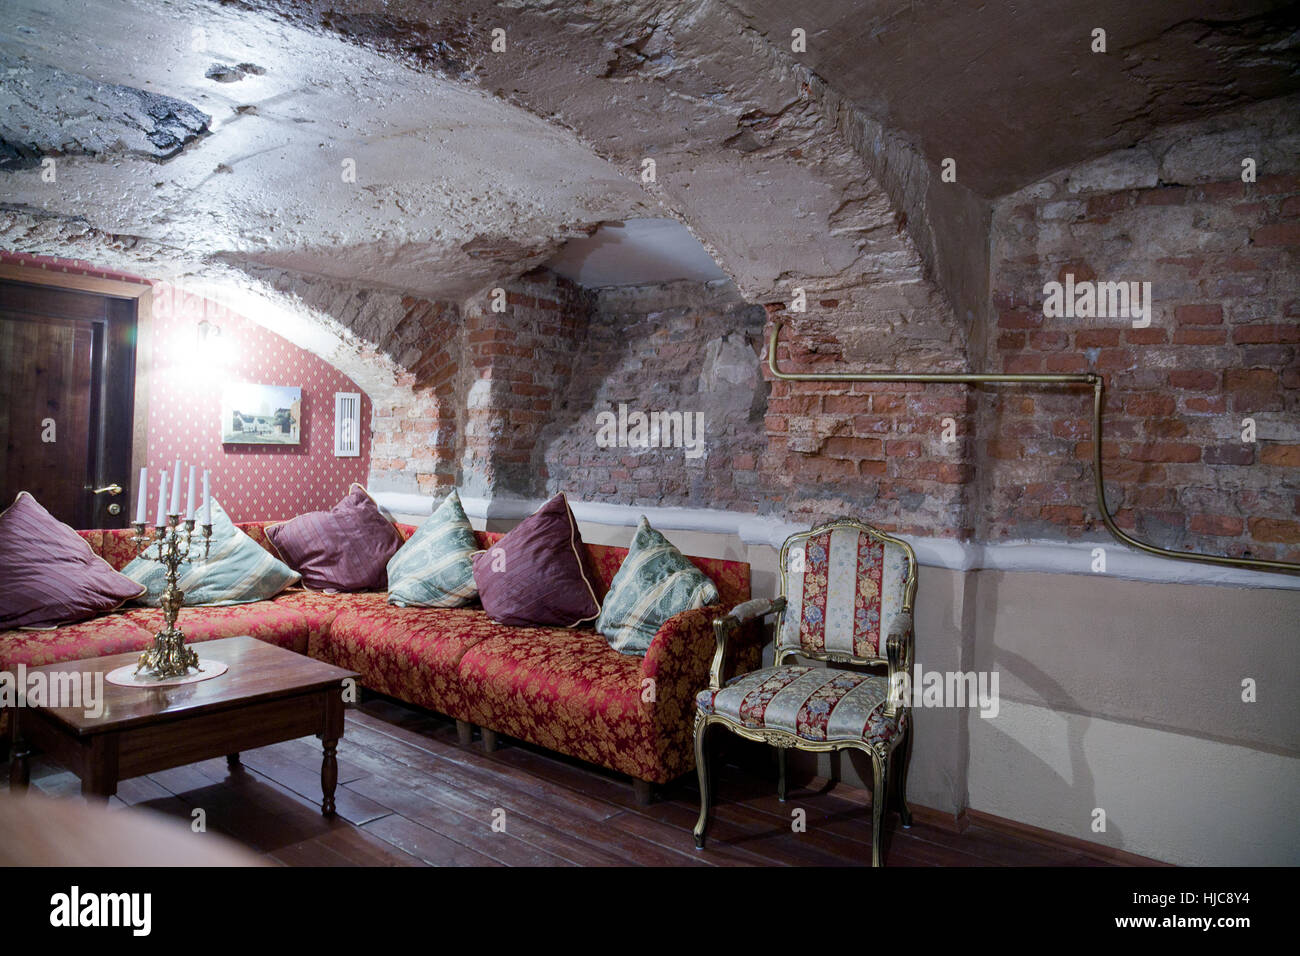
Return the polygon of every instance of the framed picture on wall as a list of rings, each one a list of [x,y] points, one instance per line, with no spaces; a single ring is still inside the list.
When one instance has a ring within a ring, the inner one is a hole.
[[[254,384],[228,384],[223,391],[221,414],[222,444],[257,444],[298,445],[301,439],[301,387]]]

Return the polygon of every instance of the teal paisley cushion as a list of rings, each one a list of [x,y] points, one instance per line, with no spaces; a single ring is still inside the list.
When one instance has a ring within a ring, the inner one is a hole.
[[[388,562],[389,603],[399,606],[440,607],[459,607],[470,603],[478,596],[471,557],[480,547],[456,491],[452,490],[444,501]]]
[[[618,652],[631,655],[644,656],[661,625],[679,613],[715,603],[720,599],[717,588],[701,571],[661,534],[652,528],[643,515],[626,558],[613,579],[595,627]]]
[[[203,555],[203,540],[200,528],[196,525],[191,552],[194,561],[181,564],[178,573],[178,585],[184,592],[184,606],[218,606],[243,604],[269,599],[300,580],[300,575],[278,559],[232,523],[223,508],[212,499],[212,533],[205,561],[200,561]],[[145,587],[147,591],[136,601],[149,606],[158,607],[166,584],[164,567],[159,561],[137,556],[122,570],[123,574]]]

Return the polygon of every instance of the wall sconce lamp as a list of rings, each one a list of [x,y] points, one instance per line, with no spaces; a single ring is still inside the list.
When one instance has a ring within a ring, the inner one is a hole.
[[[200,349],[215,344],[216,340],[220,338],[222,331],[220,327],[211,322],[206,319],[201,319],[197,325],[197,344]]]

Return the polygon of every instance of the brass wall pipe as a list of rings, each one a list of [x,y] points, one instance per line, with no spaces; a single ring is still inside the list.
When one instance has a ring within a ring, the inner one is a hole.
[[[768,344],[768,368],[776,379],[790,381],[853,381],[889,383],[1028,384],[1089,385],[1093,390],[1093,419],[1092,423],[1094,483],[1098,509],[1108,531],[1121,543],[1154,555],[1180,560],[1265,571],[1300,573],[1300,563],[1174,551],[1138,540],[1118,527],[1107,505],[1104,487],[1102,445],[1105,381],[1099,373],[1057,374],[908,373],[864,373],[842,372],[793,373],[782,372],[777,366],[777,343],[783,323],[777,322],[773,327]]]

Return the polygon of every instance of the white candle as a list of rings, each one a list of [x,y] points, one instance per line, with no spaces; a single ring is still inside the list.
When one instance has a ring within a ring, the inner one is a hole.
[[[167,478],[167,474],[165,469],[163,469],[160,476],[160,483],[156,527],[163,527],[166,523],[166,508],[167,498],[166,494]]]
[[[196,517],[195,512],[196,480],[196,470],[195,466],[191,465],[189,471],[187,493],[187,501],[185,515],[186,520],[192,520]]]
[[[175,464],[169,514],[179,514],[180,510],[181,470],[182,465],[181,461],[178,457]]]
[[[210,471],[206,468],[203,473],[203,517],[202,524],[209,527],[212,523],[211,508],[210,483]]]
[[[141,469],[138,488],[138,499],[136,517],[135,523],[142,525],[146,522],[147,474],[147,466]]]

